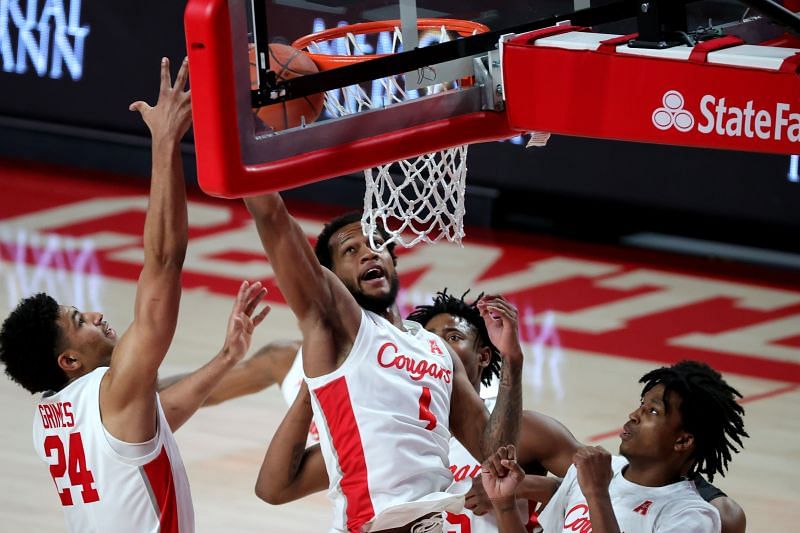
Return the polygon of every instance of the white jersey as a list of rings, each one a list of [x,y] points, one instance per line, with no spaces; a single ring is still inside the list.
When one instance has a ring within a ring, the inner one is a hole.
[[[687,480],[660,487],[648,487],[635,484],[625,479],[621,471],[627,464],[626,458],[615,456],[612,460],[613,475],[609,488],[613,508],[620,530],[629,533],[671,532],[680,533],[718,533],[721,527],[718,511],[711,505],[703,500],[697,491],[693,482]],[[545,533],[591,531],[591,524],[587,502],[579,487],[575,466],[571,465],[558,490],[538,518]]]
[[[452,391],[453,361],[443,340],[413,322],[405,322],[405,333],[377,314],[362,310],[361,323],[351,351],[341,366],[325,376],[306,379],[312,395],[312,405],[320,436],[320,443],[330,482],[328,494],[334,505],[334,531],[357,531],[398,527],[429,513],[461,508],[464,496],[445,493],[453,479],[448,467],[450,399]]]
[[[450,467],[454,480],[454,486],[450,489],[457,493],[466,493],[471,488],[473,479],[481,473],[481,463],[471,455],[463,445],[454,436],[450,441],[450,451],[449,455]],[[447,513],[443,533],[498,533],[498,526],[493,512],[480,516],[476,515],[470,510],[465,508],[457,513]],[[497,390],[495,386],[494,390],[481,389],[481,395],[487,408],[491,412],[495,407]],[[529,522],[532,510],[527,500],[518,500],[517,505],[521,520],[525,523]]]
[[[302,365],[302,349],[299,349],[296,355],[292,365],[281,383],[280,389],[283,397],[287,405],[291,406],[299,393],[302,383],[305,377]],[[315,420],[310,423],[306,445],[307,447],[319,443],[319,434]]]
[[[33,423],[33,444],[38,455],[48,464],[62,504],[69,531],[84,533],[102,532],[129,533],[191,533],[194,529],[194,518],[188,479],[173,436],[158,400],[158,428],[156,437],[147,443],[129,444],[117,440],[106,431],[101,420],[99,402],[100,383],[109,367],[102,367],[72,382],[60,391],[44,395],[37,406]]]

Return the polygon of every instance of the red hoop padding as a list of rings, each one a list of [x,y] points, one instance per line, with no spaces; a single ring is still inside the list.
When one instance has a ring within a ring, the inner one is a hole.
[[[343,38],[350,34],[357,35],[379,33],[393,30],[401,25],[401,20],[387,20],[352,24],[329,29],[302,37],[291,43],[294,48],[305,50],[317,65],[320,70],[328,70],[382,57],[388,54],[342,55],[335,55],[312,53],[307,47],[313,43],[318,43]],[[444,26],[447,30],[457,32],[460,36],[465,37],[475,34],[488,32],[489,28],[483,24],[471,21],[456,19],[434,18],[420,18],[417,23],[418,29],[436,30]]]

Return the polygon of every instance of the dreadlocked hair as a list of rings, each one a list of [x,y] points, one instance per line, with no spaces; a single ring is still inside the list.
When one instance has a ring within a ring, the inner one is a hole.
[[[31,393],[61,389],[69,379],[57,363],[57,351],[62,339],[62,334],[57,322],[59,310],[59,305],[53,298],[44,293],[40,293],[21,301],[4,322],[0,331],[0,359],[5,365],[5,372],[9,377]]]
[[[440,314],[448,314],[462,318],[475,328],[482,345],[491,348],[491,362],[482,370],[481,381],[486,387],[490,385],[494,376],[499,377],[501,357],[500,352],[491,341],[484,321],[477,307],[477,303],[483,295],[483,292],[471,303],[466,303],[465,298],[469,290],[464,293],[459,299],[447,293],[447,288],[436,294],[431,305],[419,305],[408,315],[408,319],[419,323],[425,326],[434,317]]]
[[[716,472],[724,476],[733,453],[738,453],[742,447],[742,438],[749,436],[744,429],[743,418],[744,410],[734,397],[743,397],[738,391],[727,384],[719,373],[704,363],[693,361],[682,361],[674,365],[654,370],[644,375],[638,382],[645,384],[642,395],[657,385],[664,384],[664,399],[667,406],[667,396],[673,391],[681,397],[680,412],[684,429],[694,436],[693,464],[690,470],[690,475],[703,473],[712,481]]]
[[[330,238],[340,229],[350,224],[361,221],[361,213],[357,211],[353,211],[339,216],[328,222],[318,236],[315,246],[315,254],[320,264],[329,270],[333,270],[333,259],[330,247]],[[385,246],[393,260],[396,264],[395,243],[391,242]],[[383,228],[378,228],[378,232],[384,240],[388,240],[389,236]]]

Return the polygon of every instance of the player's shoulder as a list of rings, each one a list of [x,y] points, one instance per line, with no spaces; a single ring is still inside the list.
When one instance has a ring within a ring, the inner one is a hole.
[[[686,513],[698,513],[704,515],[714,515],[718,518],[719,513],[716,508],[702,497],[695,487],[692,481],[685,480],[670,486],[668,504],[664,509],[674,515]]]
[[[702,475],[698,475],[692,479],[698,492],[705,501],[709,502],[717,498],[724,497],[728,495],[720,489],[709,482]]]
[[[657,525],[662,526],[668,526],[666,530],[662,527],[657,528],[664,531],[711,532],[721,532],[721,520],[719,512],[714,506],[700,498],[697,494],[685,493],[675,494],[675,495],[667,501],[659,515]]]

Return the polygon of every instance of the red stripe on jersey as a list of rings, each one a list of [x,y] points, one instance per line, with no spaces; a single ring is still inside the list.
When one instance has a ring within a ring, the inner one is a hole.
[[[161,452],[157,458],[146,464],[142,468],[150,485],[159,516],[160,533],[179,533],[176,494],[171,465],[167,452],[163,445]]]
[[[528,504],[528,511],[529,515],[527,524],[526,525],[526,530],[528,533],[532,533],[537,527],[541,527],[538,521],[538,514],[536,510],[538,503],[529,499]]]
[[[369,491],[366,463],[358,426],[353,410],[345,377],[340,377],[321,387],[314,390],[326,420],[342,474],[340,485],[347,502],[346,511],[348,532],[360,531],[361,526],[373,518],[374,512]]]

